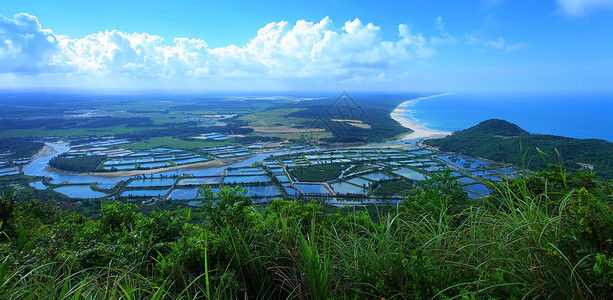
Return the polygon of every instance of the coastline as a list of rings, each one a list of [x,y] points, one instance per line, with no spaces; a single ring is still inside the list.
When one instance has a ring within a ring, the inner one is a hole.
[[[413,99],[404,102],[397,106],[395,110],[391,114],[391,118],[400,123],[400,125],[406,128],[413,130],[413,132],[406,135],[402,137],[399,141],[413,140],[422,138],[439,137],[453,134],[452,132],[448,132],[433,130],[412,122],[404,116],[407,107],[411,102],[433,98],[448,95],[452,93],[446,93],[444,94],[435,95]]]

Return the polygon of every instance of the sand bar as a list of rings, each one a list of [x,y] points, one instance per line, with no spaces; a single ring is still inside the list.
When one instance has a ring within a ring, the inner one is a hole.
[[[444,136],[452,134],[451,132],[440,131],[429,129],[418,124],[412,122],[404,116],[407,107],[411,102],[416,101],[423,100],[446,95],[451,93],[444,93],[446,94],[435,95],[424,97],[422,97],[406,101],[400,104],[391,114],[391,118],[400,123],[404,127],[413,130],[413,132],[406,135],[400,139],[401,141],[432,137],[437,137]]]

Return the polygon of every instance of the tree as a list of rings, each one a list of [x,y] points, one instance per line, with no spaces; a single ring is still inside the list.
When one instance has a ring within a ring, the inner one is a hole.
[[[234,187],[230,187],[226,186],[221,188],[216,194],[209,185],[203,185],[201,189],[198,191],[200,202],[202,205],[202,209],[206,216],[212,224],[217,226],[228,225],[240,225],[244,221],[246,214],[245,208],[253,202],[246,196],[247,192],[242,186],[238,185]]]

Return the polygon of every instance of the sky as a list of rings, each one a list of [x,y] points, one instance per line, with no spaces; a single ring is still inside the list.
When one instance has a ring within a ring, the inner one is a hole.
[[[613,92],[613,0],[488,0],[320,1],[211,1],[195,0],[173,1],[90,1],[56,0],[12,1],[0,0],[0,89],[156,89],[179,90],[240,90],[427,91],[500,91]]]

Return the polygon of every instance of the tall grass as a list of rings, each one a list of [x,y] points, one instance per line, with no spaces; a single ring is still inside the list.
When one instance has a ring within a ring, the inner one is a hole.
[[[478,202],[470,201],[453,182],[435,176],[422,192],[395,206],[327,211],[324,205],[314,202],[275,201],[260,213],[248,207],[233,210],[232,218],[227,220],[221,210],[211,223],[189,224],[186,219],[177,218],[170,222],[160,222],[172,215],[155,214],[148,216],[133,214],[130,207],[110,207],[107,220],[67,225],[60,222],[74,220],[65,216],[55,218],[61,224],[33,222],[32,216],[19,212],[12,221],[13,234],[4,233],[0,251],[5,256],[0,262],[0,295],[7,298],[78,299],[437,299],[503,299],[510,298],[605,299],[613,293],[613,213],[611,209],[613,186],[551,168],[533,175],[494,184],[491,197]],[[66,238],[59,250],[53,237]]]

